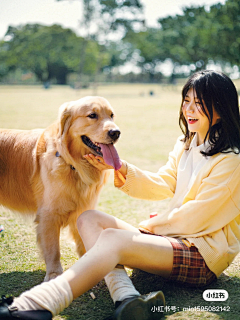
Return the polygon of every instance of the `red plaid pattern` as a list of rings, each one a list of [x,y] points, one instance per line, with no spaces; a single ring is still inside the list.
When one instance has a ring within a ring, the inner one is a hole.
[[[190,286],[204,286],[209,284],[216,279],[216,275],[209,269],[201,255],[198,250],[195,246],[188,246],[180,239],[173,238],[169,237],[165,237],[171,242],[173,249],[173,268],[170,276],[168,279],[172,281],[176,281]]]

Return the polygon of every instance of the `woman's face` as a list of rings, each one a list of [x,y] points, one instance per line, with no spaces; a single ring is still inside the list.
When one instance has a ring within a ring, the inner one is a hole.
[[[196,95],[196,94],[192,87],[191,89],[189,89],[184,99],[182,107],[183,114],[187,122],[189,131],[197,133],[198,137],[198,145],[201,145],[204,141],[204,139],[209,129],[209,119],[204,113],[201,108],[201,104],[199,100]],[[219,116],[213,108],[213,117],[212,126],[216,123],[219,118]],[[207,110],[207,108],[204,109]]]

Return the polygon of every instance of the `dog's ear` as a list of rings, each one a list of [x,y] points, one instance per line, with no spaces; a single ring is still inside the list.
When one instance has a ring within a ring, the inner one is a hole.
[[[59,138],[65,133],[69,126],[71,114],[71,104],[69,103],[65,103],[60,107],[59,112]]]

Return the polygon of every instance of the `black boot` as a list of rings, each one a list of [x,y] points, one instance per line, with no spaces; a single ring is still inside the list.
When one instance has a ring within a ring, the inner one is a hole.
[[[15,307],[11,307],[12,301],[13,303],[13,299],[12,297],[6,298],[4,295],[0,300],[0,320],[47,320],[51,320],[52,319],[52,315],[50,311],[44,310],[34,310],[20,311]]]
[[[114,313],[111,317],[105,318],[105,320],[156,320],[160,319],[163,315],[163,311],[161,307],[165,307],[165,299],[164,295],[162,291],[153,292],[146,295],[136,296],[126,299],[122,301],[117,301],[115,304],[116,309]],[[156,308],[157,309],[161,310],[161,312],[156,312]]]
[[[164,295],[161,290],[157,292],[153,292],[146,295],[137,296],[135,297],[124,300],[115,311],[113,317],[114,320],[149,320],[160,319],[164,312],[159,313],[155,313],[155,307],[157,308],[165,305],[165,299]]]

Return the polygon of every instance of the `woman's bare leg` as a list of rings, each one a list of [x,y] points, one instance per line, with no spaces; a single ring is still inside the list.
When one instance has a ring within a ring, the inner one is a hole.
[[[172,269],[173,257],[173,250],[169,241],[165,238],[156,236],[141,234],[138,230],[119,220],[107,215],[93,211],[90,215],[100,218],[92,220],[91,230],[86,227],[87,223],[79,222],[80,232],[85,224],[85,232],[93,237],[85,243],[89,246],[90,250],[70,268],[57,278],[49,282],[45,282],[23,293],[20,297],[15,299],[13,305],[20,310],[40,310],[44,309],[49,310],[54,316],[60,312],[70,304],[72,300],[90,289],[114,269],[117,264],[126,265],[133,268],[138,268],[150,272],[164,276],[168,276]]]
[[[151,235],[142,234],[135,228],[120,220],[97,211],[90,211],[85,213],[85,218],[84,216],[78,220],[78,227],[85,246],[88,251],[84,256],[62,275],[69,283],[75,298],[82,294],[94,286],[108,274],[118,264],[140,269],[144,271],[167,277],[171,273],[173,261],[173,251],[171,243],[165,238]],[[85,219],[87,214],[89,219]]]
[[[138,229],[124,221],[103,212],[96,210],[89,210],[82,213],[79,217],[77,221],[77,225],[78,231],[84,243],[84,245],[87,251],[95,244],[101,232],[105,229],[110,228],[127,230],[139,233],[141,232]]]
[[[124,221],[100,211],[94,210],[90,210],[83,213],[78,219],[77,224],[78,230],[83,240],[85,247],[87,251],[95,244],[98,238],[102,231],[110,228],[112,229],[116,229],[120,231],[129,231],[139,236],[134,238],[133,244],[140,246],[147,247],[147,250],[152,247],[153,250],[158,249],[159,246],[163,246],[162,250],[166,250],[166,261],[168,265],[170,262],[170,266],[169,271],[163,272],[164,266],[160,268],[162,269],[161,274],[166,273],[166,277],[170,274],[172,269],[173,255],[173,251],[171,243],[165,238],[153,235],[146,235],[141,233],[138,229]],[[150,267],[144,267],[145,263],[142,268],[133,265],[127,264],[123,264],[133,268],[138,268],[148,272],[159,273],[158,271],[154,272]],[[153,259],[152,253],[149,249],[149,264]],[[121,242],[121,236],[125,241],[124,234],[119,233],[115,233],[120,237],[119,241]],[[126,245],[126,250],[131,243],[128,240],[124,242]],[[139,260],[138,265],[142,264]],[[157,259],[160,257],[157,253]],[[124,251],[124,245],[123,248]]]

